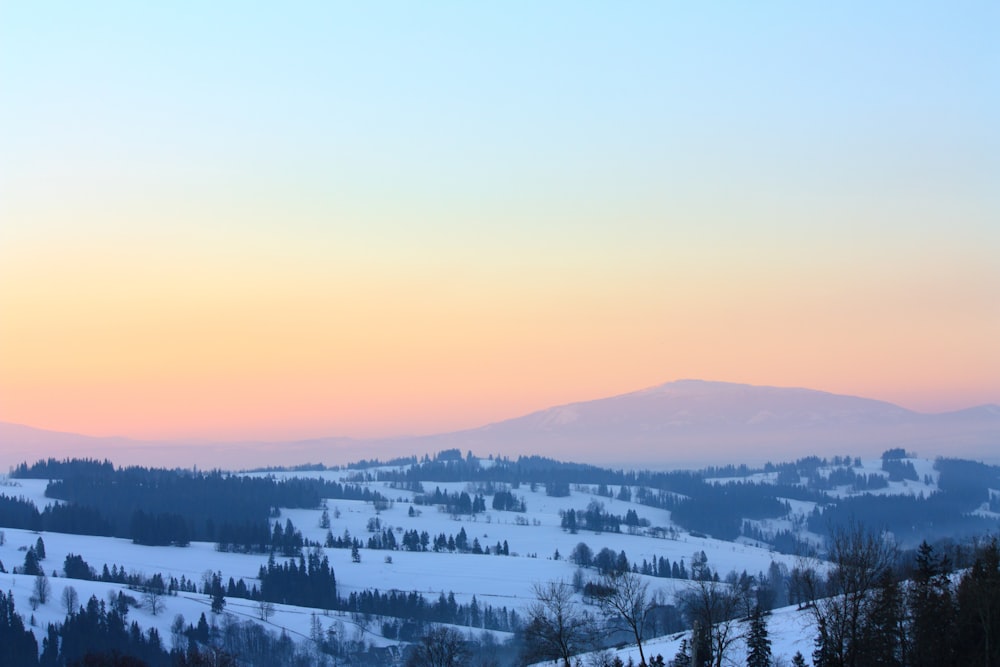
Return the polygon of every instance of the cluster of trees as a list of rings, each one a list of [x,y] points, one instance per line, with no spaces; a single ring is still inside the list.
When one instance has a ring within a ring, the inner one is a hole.
[[[218,542],[222,550],[255,551],[284,550],[284,544],[274,542],[269,518],[276,507],[316,508],[324,498],[361,500],[372,502],[386,501],[381,495],[365,487],[316,479],[258,477],[224,474],[217,471],[206,473],[136,467],[114,469],[110,463],[84,459],[47,460],[29,466],[23,462],[13,470],[14,477],[50,479],[45,496],[65,501],[48,507],[42,514],[30,501],[0,496],[0,522],[9,527],[129,538],[140,544],[159,545],[184,545],[192,541]]]
[[[833,566],[825,578],[810,570],[794,572],[789,591],[812,615],[818,630],[812,660],[815,667],[860,667],[876,665],[924,667],[975,664],[999,664],[1000,650],[996,638],[1000,636],[1000,550],[996,538],[976,547],[970,566],[960,578],[953,577],[951,561],[923,541],[909,566],[903,570],[895,544],[883,535],[872,534],[856,523],[835,528],[830,542],[829,558]],[[678,598],[692,635],[673,662],[677,666],[718,667],[731,660],[732,647],[742,640],[749,650],[747,665],[769,665],[770,661],[766,619],[771,602],[766,591],[776,589],[749,578],[728,576],[725,582],[706,580],[695,583]],[[801,654],[792,663],[805,665]]]
[[[556,660],[566,667],[572,667],[575,655],[601,647],[601,639],[621,633],[637,645],[640,655],[640,665],[665,665],[662,656],[657,656],[647,663],[643,643],[653,625],[650,621],[665,610],[673,608],[651,593],[648,586],[641,576],[632,572],[616,572],[603,575],[599,582],[591,582],[595,591],[596,613],[581,607],[574,598],[574,588],[563,582],[552,582],[534,585],[536,601],[529,607],[523,633],[525,662]]]
[[[760,526],[749,521],[744,521],[740,531],[741,536],[748,538],[762,544],[767,544],[774,550],[780,553],[802,556],[816,556],[816,550],[813,544],[800,538],[797,533],[790,530],[763,531]]]
[[[984,503],[1000,511],[1000,497],[991,496],[987,489],[1000,487],[1000,467],[941,458],[936,465],[939,475],[938,484],[942,492],[927,499],[908,498],[883,511],[877,506],[881,497],[862,496],[833,503],[823,492],[836,486],[851,485],[857,492],[885,487],[890,479],[918,479],[908,452],[893,448],[882,455],[884,474],[862,474],[855,470],[861,466],[860,458],[848,455],[823,458],[809,455],[790,463],[768,464],[758,469],[741,466],[710,468],[700,472],[682,471],[661,472],[609,470],[586,465],[559,462],[542,457],[494,458],[490,466],[482,466],[476,458],[451,449],[433,459],[426,457],[418,464],[405,469],[379,470],[373,478],[396,483],[416,482],[420,480],[476,482],[482,484],[506,484],[515,490],[522,484],[544,484],[548,493],[567,495],[571,484],[589,484],[605,490],[609,498],[613,487],[629,492],[635,502],[670,510],[674,521],[686,529],[729,540],[737,538],[746,519],[776,518],[787,513],[786,499],[806,500],[844,509],[828,511],[809,526],[813,530],[825,531],[829,523],[844,526],[849,516],[873,516],[873,522],[884,522],[891,531],[915,542],[924,536],[932,540],[946,533],[965,535],[981,534],[992,528],[984,519],[968,515],[969,510]],[[777,483],[707,483],[705,478],[745,476],[758,472],[777,473]],[[791,554],[802,546],[790,535],[770,536],[768,541]]]
[[[48,625],[40,646],[34,634],[25,628],[20,615],[16,613],[12,596],[0,593],[0,646],[4,665],[11,667],[55,667],[61,665],[147,665],[151,667],[164,667],[207,664],[194,644],[188,651],[176,648],[168,650],[155,627],[143,633],[136,622],[128,623],[128,605],[108,605],[92,596],[84,606],[72,606],[62,623]]]
[[[810,530],[823,534],[829,527],[843,527],[849,525],[853,517],[863,516],[874,525],[881,525],[904,543],[917,544],[921,539],[932,540],[945,537],[966,537],[985,534],[996,527],[996,521],[970,513],[989,498],[985,489],[980,493],[970,494],[967,487],[956,491],[943,489],[929,496],[891,495],[860,495],[842,499],[815,509],[808,519],[807,524]]]
[[[473,514],[487,511],[484,495],[476,494],[474,498],[464,491],[453,493],[442,491],[438,486],[433,493],[414,496],[414,503],[418,505],[427,505],[443,507],[450,514]]]
[[[343,602],[341,609],[365,616],[377,615],[403,618],[420,625],[426,623],[443,623],[512,633],[521,627],[522,620],[516,611],[505,606],[498,607],[478,602],[475,598],[468,604],[457,603],[453,593],[441,593],[435,602],[430,602],[419,593],[396,591],[379,592],[376,588],[352,593]]]
[[[913,464],[912,461],[887,458],[883,457],[882,464],[882,470],[888,473],[888,481],[901,481],[906,480],[919,481],[919,477]]]
[[[709,534],[718,539],[733,540],[739,536],[743,520],[748,519],[757,520],[784,516],[790,509],[787,501],[780,500],[774,485],[739,482],[727,484],[705,484],[696,496],[676,500],[673,504],[671,519],[688,529]]]
[[[561,521],[561,527],[572,534],[576,534],[581,529],[592,531],[596,533],[605,532],[621,532],[621,527],[623,523],[630,528],[648,527],[651,523],[645,519],[640,519],[634,509],[629,509],[624,517],[610,513],[605,510],[604,504],[596,500],[592,500],[585,509],[560,511]]]
[[[1000,497],[990,495],[987,489],[1000,487],[998,467],[965,461],[942,459],[937,462],[939,492],[926,498],[916,497],[859,496],[833,502],[823,492],[834,487],[848,485],[860,492],[884,487],[890,479],[917,479],[909,454],[902,450],[887,450],[882,459],[884,473],[860,474],[861,459],[847,455],[829,458],[803,457],[792,463],[766,465],[757,470],[742,465],[707,469],[701,472],[679,471],[666,472],[609,470],[585,465],[559,462],[541,457],[495,458],[489,466],[481,466],[478,459],[453,450],[405,469],[379,470],[372,478],[398,484],[415,483],[421,480],[474,482],[480,484],[505,484],[515,490],[522,484],[545,484],[546,492],[567,496],[571,484],[590,484],[612,497],[613,487],[630,496],[633,501],[671,511],[674,522],[686,529],[729,541],[740,536],[746,520],[777,518],[788,512],[787,498],[821,503],[825,508],[810,521],[810,530],[824,532],[830,524],[844,526],[851,516],[867,516],[907,540],[934,539],[946,534],[975,535],[993,528],[986,519],[968,513],[983,502],[1000,511]],[[786,553],[802,553],[802,546],[790,532],[778,535],[749,535]],[[705,478],[744,476],[758,472],[778,473],[776,483],[739,482],[723,484],[708,483]],[[584,527],[577,510],[576,527]],[[614,530],[609,525],[598,530]]]
[[[493,510],[504,511],[511,511],[523,513],[527,511],[527,506],[523,497],[516,497],[512,492],[505,490],[498,490],[493,496],[491,505]]]
[[[346,529],[341,536],[335,538],[329,530],[324,546],[328,548],[358,549],[364,546],[373,550],[402,550],[416,552],[430,551],[439,552],[443,551],[478,554],[510,555],[506,540],[493,546],[483,546],[477,537],[470,540],[463,526],[456,534],[448,535],[441,533],[433,537],[426,531],[408,530],[403,532],[401,539],[397,540],[391,528],[386,528],[369,537],[366,544],[356,537],[352,537]]]
[[[236,621],[225,615],[221,626],[208,622],[203,612],[196,625],[186,624],[182,615],[177,615],[171,626],[171,648],[155,627],[143,632],[135,621],[128,621],[129,606],[118,598],[106,603],[92,596],[84,605],[74,605],[61,623],[48,624],[40,644],[32,631],[26,628],[14,605],[13,596],[0,591],[0,658],[5,667],[56,667],[64,665],[105,665],[121,667],[143,666],[150,667],[263,667],[271,665],[308,665],[325,664],[317,653],[296,644],[287,634],[273,635],[257,623]]]
[[[83,475],[110,475],[114,473],[114,466],[108,459],[100,460],[89,458],[65,458],[60,460],[51,457],[37,461],[29,466],[25,461],[11,469],[10,478],[50,479],[61,479]]]
[[[864,474],[848,467],[832,468],[825,477],[818,474],[809,478],[808,484],[810,488],[821,490],[828,490],[846,486],[855,492],[860,492],[879,489],[888,487],[889,480],[887,476],[877,473]],[[912,468],[912,463],[907,462]]]
[[[251,599],[330,610],[340,608],[340,602],[337,595],[336,578],[327,557],[318,550],[312,550],[307,557],[301,555],[298,560],[290,559],[281,565],[271,556],[266,566],[261,567],[258,576],[260,583],[259,591],[255,584],[247,596]],[[232,595],[238,595],[239,591],[233,591]]]
[[[49,505],[40,513],[33,502],[22,497],[12,497],[0,493],[0,525],[11,528],[16,528],[34,531],[44,531],[103,536],[110,536],[113,532],[111,524],[95,509],[72,503]]]
[[[895,547],[883,537],[853,527],[834,532],[830,556],[835,568],[814,594],[819,595],[811,607],[819,629],[812,661],[818,667],[851,667],[874,664],[899,666],[1000,664],[1000,548],[996,538],[978,546],[971,565],[955,584],[949,573],[952,565],[925,541],[919,546],[912,571],[903,579],[894,567],[897,561]]]

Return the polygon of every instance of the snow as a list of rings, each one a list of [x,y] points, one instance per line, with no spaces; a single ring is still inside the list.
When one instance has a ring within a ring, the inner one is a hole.
[[[23,498],[34,503],[38,510],[42,511],[48,506],[59,503],[60,501],[45,497],[45,490],[48,484],[48,480],[36,479],[13,479],[3,476],[0,480],[0,495],[5,495],[12,498]]]
[[[413,506],[416,516],[408,516],[415,493],[393,488],[386,482],[355,482],[392,499],[391,506],[378,512],[372,504],[359,501],[326,499],[333,536],[350,535],[367,542],[369,521],[377,518],[383,528],[394,530],[399,543],[405,530],[452,536],[464,527],[470,543],[477,538],[484,549],[507,541],[511,556],[395,551],[361,550],[361,563],[352,562],[350,549],[323,549],[335,571],[340,596],[367,589],[417,591],[433,602],[441,593],[453,592],[458,603],[469,603],[474,595],[479,603],[521,611],[534,601],[533,585],[554,581],[571,581],[578,567],[566,559],[579,542],[585,543],[596,553],[605,548],[624,552],[633,563],[662,558],[689,563],[694,552],[705,551],[710,566],[723,576],[730,571],[766,572],[773,560],[792,568],[799,559],[752,545],[695,537],[673,524],[668,511],[598,495],[588,486],[572,486],[569,497],[548,497],[544,485],[511,489],[515,496],[525,498],[527,513],[492,511],[473,516],[448,514],[433,506]],[[251,587],[268,555],[217,552],[213,543],[193,543],[186,548],[133,545],[129,540],[4,529],[6,543],[0,547],[0,559],[8,570],[23,563],[25,552],[41,535],[48,555],[42,566],[50,574],[61,569],[67,553],[78,554],[99,572],[103,565],[124,567],[127,572],[188,578],[200,585],[205,573],[222,572],[223,580],[243,578]],[[377,636],[378,620],[365,627],[346,615],[277,604],[267,627],[307,642],[311,617],[318,613],[324,628],[337,624],[338,634],[382,645],[396,643]],[[674,540],[648,534],[568,532],[561,528],[561,511],[585,509],[591,501],[601,502],[608,512],[623,516],[631,509],[653,526],[673,530]],[[211,622],[210,601],[206,595],[183,593],[162,598],[166,609],[155,617],[146,609],[133,609],[129,616],[145,628],[156,627],[168,644],[174,615],[183,614],[186,623],[195,623],[204,611]],[[73,585],[83,604],[92,594],[101,599],[123,588],[114,584],[70,580],[51,576],[52,598],[34,612],[36,629],[61,620],[65,613],[59,601],[64,586]],[[324,544],[327,530],[319,527],[322,509],[282,509],[278,522],[289,520],[310,540]],[[29,603],[35,578],[7,573],[0,576],[3,587],[13,592],[18,610],[27,620],[33,615]],[[268,472],[276,478],[310,477],[343,482],[360,471],[342,470]],[[647,577],[651,592],[669,600],[691,583],[684,580]],[[231,618],[259,620],[257,603],[228,597],[225,613]],[[10,487],[44,507],[45,480],[11,480],[20,486]],[[465,482],[440,483],[423,481],[424,491],[476,492],[476,487]],[[672,657],[680,640],[658,640],[646,654]],[[780,614],[775,614],[775,637],[792,647],[792,635],[803,631],[781,630]],[[813,504],[791,501],[794,515],[803,516]],[[596,577],[594,570],[583,570],[586,578]]]
[[[816,631],[814,619],[808,610],[799,610],[795,605],[775,610],[768,616],[767,625],[773,659],[777,665],[779,660],[789,663],[796,652],[801,652],[810,665]],[[643,650],[648,660],[661,654],[665,661],[673,660],[685,638],[690,645],[691,632],[683,632],[643,641]],[[747,649],[744,641],[740,640],[732,645],[727,654],[726,664],[746,664],[745,658]],[[627,664],[630,658],[635,665],[639,664],[639,650],[634,644],[611,652]],[[551,662],[536,663],[537,667],[547,666],[551,667]],[[739,632],[745,632],[747,623],[742,623]],[[583,657],[583,663],[587,664],[588,655]]]

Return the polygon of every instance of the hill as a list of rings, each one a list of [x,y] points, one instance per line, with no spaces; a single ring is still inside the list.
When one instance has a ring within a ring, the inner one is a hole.
[[[114,458],[119,464],[172,465],[231,468],[236,460],[246,467],[280,465],[291,460],[337,464],[374,455],[384,458],[452,448],[502,453],[506,455],[533,454],[600,464],[679,468],[734,461],[752,463],[795,458],[805,451],[830,455],[847,452],[871,458],[893,447],[987,460],[994,459],[1000,439],[1000,406],[988,405],[939,414],[918,413],[887,402],[799,388],[784,388],[695,380],[681,380],[621,395],[554,407],[469,430],[412,437],[368,439],[330,437],[284,442],[154,442],[60,433],[0,422],[0,463],[9,466],[35,457],[85,455],[96,458]]]

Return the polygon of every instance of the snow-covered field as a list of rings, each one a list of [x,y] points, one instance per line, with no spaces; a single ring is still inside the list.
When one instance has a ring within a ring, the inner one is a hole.
[[[704,551],[710,567],[724,577],[729,572],[765,573],[774,561],[791,570],[800,560],[742,540],[733,543],[693,535],[672,523],[669,511],[595,494],[590,487],[573,487],[568,497],[548,497],[543,485],[511,489],[526,502],[527,513],[489,510],[476,515],[452,515],[433,506],[416,506],[413,492],[394,488],[384,482],[357,482],[390,499],[392,505],[379,511],[369,502],[330,499],[326,501],[332,536],[351,535],[366,543],[374,519],[382,529],[392,529],[399,543],[405,530],[452,536],[464,528],[470,544],[476,538],[484,549],[506,541],[511,555],[361,550],[360,562],[353,562],[349,549],[322,549],[334,569],[340,596],[367,589],[417,591],[431,601],[451,591],[460,604],[476,598],[479,603],[523,611],[534,601],[533,586],[547,582],[570,581],[579,568],[566,559],[579,543],[586,543],[595,554],[603,548],[625,553],[634,564],[659,559],[690,563],[693,554]],[[221,572],[224,582],[232,577],[253,585],[268,556],[216,552],[214,544],[194,543],[187,547],[151,547],[132,544],[129,540],[3,529],[5,542],[0,548],[0,559],[8,573],[0,575],[0,587],[13,592],[18,611],[38,629],[65,616],[60,600],[64,587],[73,586],[83,604],[92,594],[101,599],[123,588],[115,584],[64,579],[60,570],[68,553],[80,555],[96,570],[116,565],[129,573],[184,578],[199,584],[213,572]],[[277,604],[266,626],[307,642],[313,616],[318,614],[324,629],[334,625],[339,635],[383,646],[391,642],[378,635],[379,623],[366,623],[347,615]],[[637,534],[583,531],[573,534],[561,528],[562,511],[583,509],[593,502],[601,503],[608,512],[623,516],[631,509],[659,532],[638,529]],[[156,627],[166,641],[176,614],[188,623],[196,623],[201,613],[211,617],[208,595],[183,593],[163,598],[164,608],[156,617],[146,607],[132,610],[130,617],[145,628]],[[809,619],[794,609],[777,610],[769,622],[775,655],[789,659],[797,651],[810,655],[814,633]],[[32,611],[30,603],[35,577],[9,574],[40,536],[48,554],[42,565],[50,577],[52,595],[48,602]],[[324,544],[328,529],[319,527],[323,509],[282,509],[278,522],[291,521],[309,540]],[[32,500],[40,509],[53,501],[44,497],[45,480],[1,480],[0,493]],[[787,517],[756,522],[764,530],[803,530],[802,522],[815,506],[812,502],[789,500],[791,511]],[[933,482],[893,482],[877,493],[930,493],[937,479],[931,462],[913,460],[921,479],[930,478]],[[684,580],[645,577],[651,592],[669,600],[691,583]],[[232,617],[259,620],[259,607],[253,601],[229,598],[224,613]],[[347,481],[355,469],[272,473],[276,477],[315,477],[333,481]],[[672,659],[682,639],[678,636],[650,640],[646,653]],[[476,493],[476,488],[464,482],[423,482],[424,490]],[[773,474],[756,474],[746,478],[719,478],[715,483],[742,481],[775,482]],[[868,461],[855,471],[861,474],[882,474],[879,461]],[[618,655],[638,660],[637,651],[625,648]],[[585,578],[597,578],[594,570],[585,570]],[[831,495],[846,495],[848,490],[834,490]]]

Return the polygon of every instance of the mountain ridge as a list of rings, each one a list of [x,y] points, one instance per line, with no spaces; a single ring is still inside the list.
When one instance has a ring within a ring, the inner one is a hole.
[[[776,387],[691,379],[682,379],[617,395],[559,405],[469,429],[429,435],[362,439],[332,436],[277,442],[178,443],[80,435],[0,422],[0,454],[21,459],[50,455],[131,458],[187,466],[186,456],[202,465],[218,466],[253,457],[290,464],[318,460],[346,462],[345,455],[360,458],[403,456],[455,447],[483,452],[569,457],[599,463],[679,463],[691,465],[721,461],[756,462],[830,452],[874,457],[889,447],[919,448],[933,455],[993,456],[1000,439],[1000,406],[988,404],[940,413],[920,413],[885,401],[797,387]],[[101,454],[79,452],[81,448],[108,452]],[[51,454],[41,449],[61,450]]]

